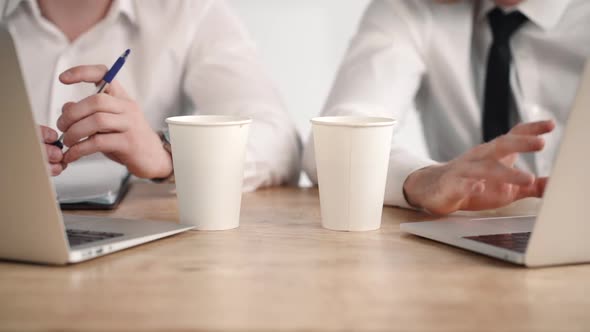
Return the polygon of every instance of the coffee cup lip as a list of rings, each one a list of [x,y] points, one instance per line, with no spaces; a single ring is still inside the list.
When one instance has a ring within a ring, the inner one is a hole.
[[[395,119],[386,117],[379,117],[357,116],[327,116],[325,117],[318,117],[311,119],[311,123],[315,125],[333,126],[346,127],[377,127],[390,126],[394,125],[397,121]]]
[[[252,123],[252,119],[248,117],[242,116],[213,115],[189,115],[187,116],[180,116],[170,117],[165,120],[167,124],[187,126],[227,126],[244,125]]]

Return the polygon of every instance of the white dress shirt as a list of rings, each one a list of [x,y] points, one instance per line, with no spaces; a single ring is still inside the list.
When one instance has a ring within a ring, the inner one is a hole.
[[[472,147],[482,143],[482,124],[484,85],[488,50],[493,40],[486,15],[495,6],[492,1],[465,0],[450,4],[439,3],[433,0],[416,1],[410,0],[375,0],[368,8],[343,63],[322,115],[364,115],[393,117],[403,123],[405,116],[413,110],[417,111],[423,125],[430,158],[414,155],[412,143],[393,138],[385,199],[385,204],[408,207],[403,195],[403,184],[409,174],[424,167],[456,158]],[[586,0],[528,0],[506,11],[518,9],[531,20],[514,34],[511,43],[513,58],[510,80],[518,121],[529,122],[552,119],[558,124],[555,132],[547,136],[545,150],[532,156],[521,156],[516,166],[544,177],[549,174],[586,59],[590,54],[590,2]],[[304,151],[304,167],[312,180],[317,181],[312,139]]]
[[[245,168],[244,190],[297,181],[300,167],[300,142],[294,126],[258,57],[254,43],[223,0],[141,0],[115,0],[104,20],[72,42],[55,26],[43,17],[36,1],[0,0],[1,18],[13,36],[34,113],[38,123],[54,128],[64,102],[78,101],[96,92],[92,84],[63,85],[58,80],[58,74],[71,67],[84,64],[104,64],[110,66],[125,49],[130,48],[132,52],[126,64],[117,77],[129,94],[137,101],[154,130],[165,129],[165,117],[190,113],[250,116],[254,121],[251,128]]]

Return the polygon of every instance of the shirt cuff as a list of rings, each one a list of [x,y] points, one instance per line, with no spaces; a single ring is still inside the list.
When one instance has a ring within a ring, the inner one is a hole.
[[[404,195],[403,186],[408,176],[418,170],[427,167],[438,164],[436,161],[425,158],[419,158],[409,155],[404,155],[403,157],[399,156],[390,159],[387,178],[384,203],[385,205],[415,209],[415,208],[408,203]]]

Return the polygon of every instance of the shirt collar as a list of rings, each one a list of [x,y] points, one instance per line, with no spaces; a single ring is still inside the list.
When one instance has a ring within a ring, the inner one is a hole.
[[[123,14],[132,24],[136,25],[138,24],[135,3],[133,0],[115,0],[113,4],[113,6],[117,6],[118,8],[119,13]]]
[[[135,4],[133,0],[114,0],[111,8],[107,16],[112,16],[120,14],[124,15],[132,24],[137,25],[137,18]],[[6,4],[2,10],[2,18],[4,19],[12,15],[19,7],[23,3],[27,2],[35,14],[39,14],[38,6],[36,0],[7,0]]]
[[[7,0],[4,6],[4,8],[2,8],[2,19],[8,18],[10,16],[16,11],[21,4],[22,3],[27,1],[23,0]]]
[[[514,10],[518,10],[526,16],[531,21],[545,30],[550,30],[556,26],[570,4],[571,0],[525,0],[517,6],[503,9],[508,12]],[[477,16],[478,20],[482,20],[486,19],[486,15],[496,6],[493,0],[485,0],[480,2],[479,10]]]

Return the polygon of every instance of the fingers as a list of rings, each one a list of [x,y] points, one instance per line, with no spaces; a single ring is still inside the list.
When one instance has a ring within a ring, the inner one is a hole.
[[[494,148],[493,153],[493,157],[497,159],[501,159],[509,155],[516,153],[521,153],[536,152],[542,150],[545,144],[545,140],[541,137],[536,136],[516,135],[505,135],[492,142]]]
[[[496,139],[491,142],[483,144],[473,149],[468,155],[468,159],[475,161],[479,160],[494,159],[499,160],[513,154],[535,152],[542,150],[545,144],[545,140],[542,137],[534,136],[507,134]]]
[[[537,178],[534,185],[535,185],[537,192],[537,197],[543,197],[545,191],[547,187],[549,180],[549,178],[547,177],[543,177],[541,178]]]
[[[68,69],[59,76],[59,80],[63,83],[68,85],[85,82],[86,83],[93,83],[97,85],[101,83],[105,75],[108,71],[108,68],[104,65],[83,65]],[[125,99],[129,99],[128,95],[121,85],[117,80],[113,80],[106,88],[105,92],[110,95],[117,96]]]
[[[130,99],[127,93],[121,84],[118,80],[114,80],[109,84],[107,85],[106,90],[105,92],[110,95],[115,96],[119,98],[126,99]]]
[[[458,210],[481,210],[503,206],[523,197],[539,197],[544,190],[545,179],[536,179],[532,174],[504,165],[501,161],[495,160],[469,161],[462,159],[457,159],[451,162],[431,170],[425,169],[423,174],[418,176],[418,180],[414,180],[413,186],[426,189],[416,191],[409,187],[405,188],[409,192],[413,192],[414,203],[432,213],[442,215],[454,212]]]
[[[511,155],[521,153],[537,152],[544,148],[545,142],[543,138],[538,136],[554,131],[555,125],[553,120],[544,121],[529,123],[523,123],[516,126],[507,134],[499,137],[492,141],[478,146],[466,155],[466,159],[472,160],[495,159],[502,159]]]
[[[123,136],[123,134],[101,134],[90,136],[89,138],[74,145],[65,153],[63,162],[67,164],[74,162],[85,156],[100,152],[105,153],[114,153],[126,149],[127,142]]]
[[[83,65],[68,69],[59,76],[59,80],[63,83],[68,85],[73,84],[84,82],[89,83],[98,83],[102,81],[109,68],[104,65]]]
[[[56,131],[48,127],[44,126],[39,126],[43,143],[52,143],[58,140],[58,135]]]
[[[483,180],[494,183],[505,183],[523,186],[528,186],[532,184],[535,179],[533,175],[515,168],[505,166],[505,165],[498,161],[492,160],[487,160],[485,161],[473,162],[465,165],[463,170],[459,173],[461,177],[478,180],[478,181]]]
[[[57,176],[59,175],[66,169],[67,165],[62,163],[58,163],[56,164],[51,164],[49,165],[50,169],[50,172],[52,176]]]
[[[42,133],[45,144],[46,153],[49,165],[49,169],[52,176],[57,176],[61,174],[67,166],[63,161],[64,154],[61,149],[51,144],[57,140],[57,133],[51,129],[46,127],[41,126]]]
[[[533,197],[542,198],[543,196],[548,182],[548,178],[544,177],[542,178],[537,178],[532,184],[528,186],[524,186],[520,187],[516,196],[515,200],[519,200],[525,198]]]
[[[528,123],[523,123],[519,124],[513,128],[510,132],[511,134],[520,135],[532,135],[537,136],[549,133],[555,129],[555,122],[551,120],[543,121]]]
[[[129,123],[127,122],[127,118],[116,114],[101,112],[97,112],[71,125],[64,135],[64,139],[63,141],[66,146],[71,147],[84,138],[92,136],[96,134],[123,132],[129,129]]]
[[[536,179],[534,175],[517,169],[511,166],[519,153],[537,152],[544,148],[545,142],[541,136],[554,130],[556,124],[552,121],[542,121],[533,123],[522,124],[515,127],[507,134],[485,144],[481,144],[462,156],[442,165],[418,171],[409,176],[404,188],[414,204],[436,214],[447,214],[459,210],[480,210],[500,207],[526,197],[542,197],[547,183],[547,178],[540,178]],[[428,188],[428,190],[418,190],[414,188]]]
[[[88,97],[77,103],[70,102],[65,104],[62,109],[62,113],[57,122],[57,128],[66,133],[73,124],[97,112],[103,112],[107,113],[120,114],[124,112],[126,108],[133,109],[128,106],[128,102],[109,95],[102,93]]]
[[[55,146],[48,144],[45,145],[48,161],[51,163],[59,163],[63,160],[63,155],[62,150]]]

